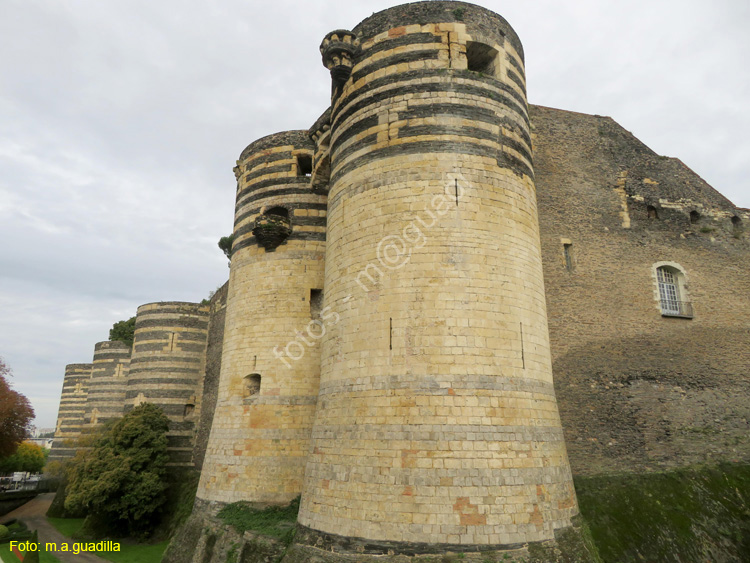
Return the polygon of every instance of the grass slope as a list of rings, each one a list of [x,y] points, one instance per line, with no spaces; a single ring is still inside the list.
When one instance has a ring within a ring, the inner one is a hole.
[[[94,554],[104,559],[118,563],[159,563],[168,544],[168,540],[155,544],[140,544],[126,543],[120,541],[120,551],[98,551]],[[62,534],[69,538],[81,529],[85,519],[48,518],[48,521]]]
[[[750,466],[725,464],[717,467],[683,469],[660,473],[613,475],[575,478],[575,483],[581,512],[589,527],[595,543],[603,560],[621,563],[639,562],[668,563],[715,561],[750,561]]]

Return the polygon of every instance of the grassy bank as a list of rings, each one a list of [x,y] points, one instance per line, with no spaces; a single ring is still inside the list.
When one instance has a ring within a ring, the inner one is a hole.
[[[120,547],[120,551],[99,551],[93,552],[98,556],[109,561],[117,563],[159,563],[168,544],[168,541],[164,541],[154,544],[138,544],[117,540]],[[83,525],[85,519],[48,518],[48,520],[60,533],[69,538],[78,532]]]
[[[6,563],[20,563],[20,561],[10,550],[9,543],[0,544],[0,558]],[[50,553],[43,551],[39,552],[39,563],[60,563],[60,560]],[[22,552],[23,557],[27,555],[25,552]]]
[[[725,464],[717,467],[690,468],[660,473],[597,476],[576,478],[575,483],[581,512],[588,525],[595,543],[603,560],[621,563],[639,562],[670,563],[713,561],[750,561],[750,466]]]

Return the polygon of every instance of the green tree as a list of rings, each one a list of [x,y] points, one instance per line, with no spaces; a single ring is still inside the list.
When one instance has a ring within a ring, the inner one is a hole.
[[[65,504],[65,509],[73,512],[86,511],[101,529],[105,529],[114,534],[125,533],[132,535],[144,535],[151,529],[166,499],[167,430],[169,421],[160,408],[145,402],[117,421],[101,436],[96,440],[92,450],[83,453],[72,460],[69,465]]]
[[[23,472],[37,473],[41,472],[46,462],[46,458],[44,449],[34,443],[23,442],[18,447],[15,453],[10,456],[0,459],[0,473]]]
[[[231,260],[232,248],[233,243],[235,239],[235,234],[230,234],[232,235],[222,237],[219,239],[218,244],[219,248],[223,251],[227,258]]]
[[[0,459],[12,455],[16,450],[18,446],[27,436],[27,428],[34,416],[34,410],[25,396],[11,389],[8,379],[12,374],[10,369],[0,356]]]
[[[136,317],[134,316],[129,319],[116,322],[110,330],[109,335],[109,341],[120,341],[132,347],[134,339],[134,336]]]

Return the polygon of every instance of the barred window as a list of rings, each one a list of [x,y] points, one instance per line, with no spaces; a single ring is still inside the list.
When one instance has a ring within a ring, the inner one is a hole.
[[[658,294],[662,316],[672,317],[693,318],[693,309],[687,297],[685,280],[683,272],[677,268],[670,266],[663,265],[656,268],[656,272],[658,287]]]

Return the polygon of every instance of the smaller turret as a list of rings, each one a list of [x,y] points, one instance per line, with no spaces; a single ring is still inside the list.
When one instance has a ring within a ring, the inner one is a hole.
[[[349,79],[356,57],[360,51],[360,45],[359,40],[353,32],[339,29],[328,33],[323,40],[320,46],[320,50],[322,57],[324,66],[329,69],[332,80],[332,100],[337,97],[343,84]]]
[[[53,444],[50,454],[50,461],[63,461],[75,455],[74,443],[80,436],[83,425],[89,382],[91,376],[92,364],[70,364],[65,367],[65,373],[61,398]]]

